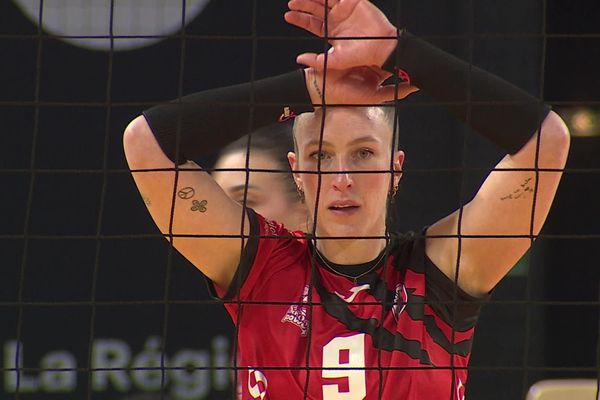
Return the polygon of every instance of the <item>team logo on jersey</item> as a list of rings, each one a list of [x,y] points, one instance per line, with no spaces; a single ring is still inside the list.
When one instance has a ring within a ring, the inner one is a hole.
[[[406,288],[402,282],[396,285],[394,300],[394,304],[392,307],[392,312],[395,319],[397,320],[406,307],[408,299]]]
[[[258,399],[262,400],[266,397],[267,393],[267,389],[268,385],[266,376],[262,372],[258,370],[250,369],[248,372],[248,391],[254,400]]]
[[[345,297],[341,294],[336,291],[335,292],[336,295],[341,299],[347,303],[351,303],[355,298],[359,292],[365,290],[369,290],[370,288],[370,284],[364,284],[364,285],[352,287],[349,291],[352,293],[347,297]]]
[[[305,304],[307,304],[309,300],[309,292],[310,288],[309,285],[305,285],[302,296],[301,297],[300,304],[295,304],[291,305],[286,313],[280,322],[289,322],[299,327],[301,331],[301,336],[306,336],[308,332],[308,310]]]

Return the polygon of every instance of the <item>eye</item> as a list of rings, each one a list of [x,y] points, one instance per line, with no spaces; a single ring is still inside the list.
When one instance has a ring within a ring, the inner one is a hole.
[[[252,199],[249,196],[246,200],[246,207],[248,207],[252,208],[256,206],[256,202]],[[243,206],[244,205],[244,201],[243,197],[239,198],[234,200]]]
[[[362,159],[367,159],[371,158],[374,154],[374,153],[372,150],[368,149],[364,148],[366,149],[362,149],[358,150],[357,154],[357,158]]]
[[[327,153],[323,151],[320,152],[316,151],[308,155],[312,158],[316,160],[325,160],[330,158],[330,155]]]

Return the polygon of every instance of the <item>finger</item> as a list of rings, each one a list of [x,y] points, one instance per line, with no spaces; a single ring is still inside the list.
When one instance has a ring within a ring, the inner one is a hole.
[[[313,0],[291,0],[288,4],[289,9],[293,11],[297,11],[307,13],[312,15],[321,19],[325,19],[325,5]]]
[[[296,61],[299,64],[314,68],[318,70],[322,70],[322,65],[320,69],[318,66],[317,59],[317,53],[304,53],[297,56]]]
[[[289,11],[284,14],[284,19],[290,24],[306,30],[311,33],[317,36],[322,37],[324,33],[323,30],[324,27],[322,19],[316,17],[306,13],[295,11]]]
[[[316,54],[318,53],[305,53],[298,55],[296,60],[299,65],[300,64],[311,67],[318,71],[323,71],[325,68],[325,53]],[[343,66],[340,65],[336,57],[328,56],[327,59],[327,69],[343,69]]]
[[[398,85],[397,90],[396,89],[396,85],[388,85],[379,87],[374,95],[376,102],[380,103],[397,100],[405,98],[411,94],[420,90],[415,86],[410,85],[407,83],[403,83]]]
[[[345,66],[340,63],[339,58],[334,56],[333,49],[335,48],[331,48],[328,52],[327,59],[326,61],[324,53],[316,54],[318,53],[304,53],[300,55],[296,58],[297,63],[313,68],[318,71],[323,71],[325,68],[330,69],[345,69]]]

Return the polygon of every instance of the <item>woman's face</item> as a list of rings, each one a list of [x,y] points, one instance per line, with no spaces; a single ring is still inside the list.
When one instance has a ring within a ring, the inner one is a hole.
[[[289,182],[283,179],[285,173],[275,172],[251,172],[249,175],[246,205],[266,218],[284,224],[288,230],[306,230],[306,206],[293,198],[294,194],[290,194]],[[243,204],[246,184],[246,171],[215,171],[212,176],[216,181],[232,199]],[[256,151],[251,153],[249,164],[249,169],[272,170],[284,170],[271,156],[264,152]],[[238,151],[221,156],[215,165],[215,169],[229,168],[246,169],[246,151]]]
[[[324,174],[299,173],[295,175],[296,181],[304,190],[311,221],[317,213],[317,235],[322,236],[382,236],[385,232],[386,207],[392,176],[390,172],[392,153],[392,133],[380,109],[336,108],[329,108],[326,114],[321,152],[319,154],[320,118],[313,116],[297,122],[296,136],[298,154],[290,153],[288,156],[293,170],[317,171],[318,160],[321,160],[320,169]],[[403,152],[397,150],[393,155],[393,169],[398,172],[394,175],[394,185],[398,183],[404,156]],[[383,171],[378,173],[360,173],[354,171]],[[316,206],[317,192],[319,192],[318,208]]]

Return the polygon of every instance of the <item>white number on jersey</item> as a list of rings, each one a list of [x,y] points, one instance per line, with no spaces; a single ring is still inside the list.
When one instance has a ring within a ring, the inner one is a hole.
[[[323,363],[322,378],[348,378],[348,392],[340,392],[338,384],[323,384],[323,400],[363,400],[366,396],[365,356],[364,351],[364,340],[365,334],[358,334],[353,336],[343,337],[337,337],[328,342],[323,348]]]

